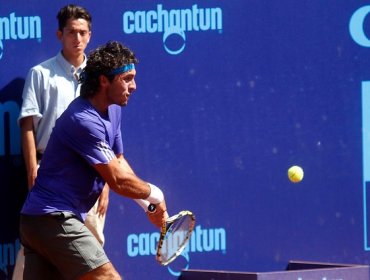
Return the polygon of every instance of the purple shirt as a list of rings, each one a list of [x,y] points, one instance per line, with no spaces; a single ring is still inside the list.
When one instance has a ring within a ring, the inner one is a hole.
[[[96,111],[89,101],[79,97],[73,101],[57,121],[43,156],[34,186],[30,192],[20,213],[31,215],[41,215],[58,211],[66,211],[74,213],[80,220],[85,220],[87,212],[91,209],[100,195],[105,183],[101,177],[92,165],[101,163],[106,164],[118,155],[123,153],[121,130],[121,107],[114,105],[109,106],[107,116],[102,115]]]

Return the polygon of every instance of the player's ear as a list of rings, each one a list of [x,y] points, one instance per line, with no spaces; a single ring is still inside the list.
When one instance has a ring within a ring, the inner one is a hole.
[[[62,31],[58,30],[57,29],[56,35],[59,40],[63,39],[62,38],[62,34],[63,35]]]
[[[109,84],[109,82],[108,78],[104,75],[100,75],[99,78],[100,87],[101,86],[105,86]]]

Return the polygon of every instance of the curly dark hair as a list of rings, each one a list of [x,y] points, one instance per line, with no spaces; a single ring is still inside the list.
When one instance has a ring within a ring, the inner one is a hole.
[[[67,25],[67,21],[70,19],[83,19],[87,21],[89,30],[91,30],[92,20],[92,18],[90,14],[85,8],[71,4],[60,9],[57,15],[58,25],[58,27],[59,31],[63,32],[64,27]]]
[[[110,41],[102,46],[101,46],[89,53],[86,66],[81,74],[80,83],[82,84],[81,86],[80,95],[84,98],[88,98],[94,96],[98,90],[100,85],[99,80],[99,75],[104,75],[111,81],[113,80],[115,75],[111,75],[112,70],[122,67],[128,64],[137,64],[138,60],[135,55],[133,51],[126,46],[116,41]]]

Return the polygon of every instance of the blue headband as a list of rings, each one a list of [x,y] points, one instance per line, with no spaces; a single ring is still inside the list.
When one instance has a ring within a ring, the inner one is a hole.
[[[130,64],[128,64],[123,66],[119,68],[117,68],[106,74],[109,76],[114,75],[115,75],[127,72],[131,70],[135,69],[135,65],[132,63]]]

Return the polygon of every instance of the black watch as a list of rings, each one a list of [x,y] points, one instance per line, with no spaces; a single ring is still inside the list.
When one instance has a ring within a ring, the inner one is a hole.
[[[157,206],[156,205],[151,203],[151,204],[148,205],[148,212],[153,213],[156,211]]]

